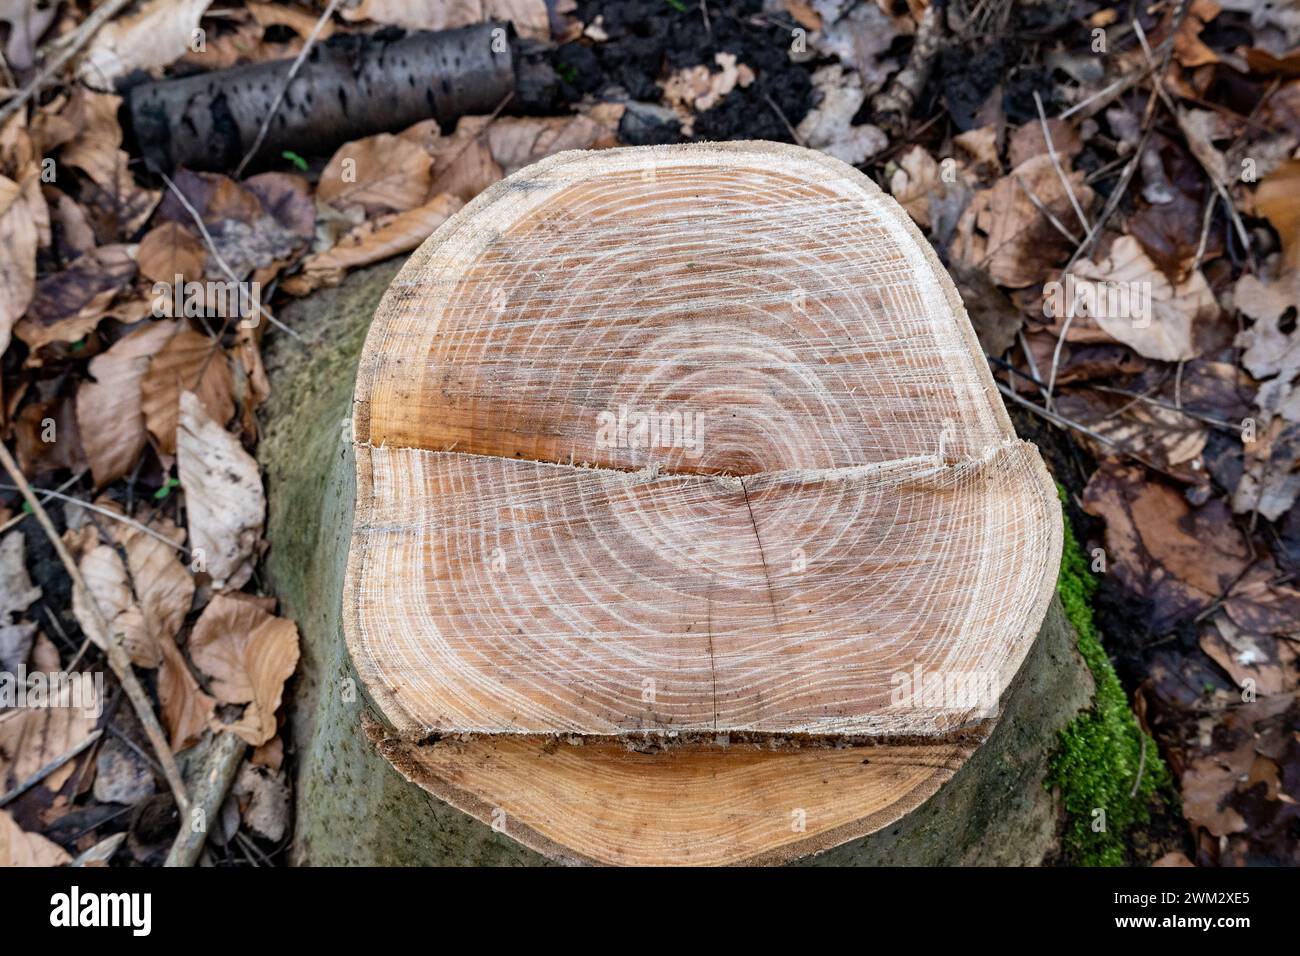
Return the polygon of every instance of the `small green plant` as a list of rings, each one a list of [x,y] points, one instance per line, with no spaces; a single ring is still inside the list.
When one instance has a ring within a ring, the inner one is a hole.
[[[299,170],[304,172],[309,169],[309,164],[302,156],[292,151],[286,150],[281,153],[281,157],[292,164]]]
[[[678,12],[686,12],[687,8],[685,4],[680,0],[667,0],[667,2],[672,8]]]
[[[1091,600],[1098,584],[1064,514],[1064,546],[1057,590],[1065,612],[1078,634],[1078,647],[1094,678],[1096,691],[1093,708],[1061,731],[1059,749],[1053,758],[1046,781],[1048,787],[1060,787],[1067,817],[1064,841],[1069,861],[1078,865],[1115,866],[1124,864],[1124,836],[1131,827],[1148,821],[1150,804],[1159,790],[1171,781],[1154,741],[1139,728],[1126,695],[1103,646],[1093,618]],[[1066,493],[1058,486],[1063,502]]]
[[[577,71],[572,64],[562,63],[556,67],[557,74],[567,83],[571,85],[575,83],[578,77]]]
[[[178,478],[169,476],[163,485],[154,492],[153,497],[156,500],[163,500],[169,496],[170,492],[180,484]]]

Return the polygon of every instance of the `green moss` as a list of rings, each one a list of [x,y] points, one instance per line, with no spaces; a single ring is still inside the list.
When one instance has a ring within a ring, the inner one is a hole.
[[[1052,761],[1046,784],[1061,789],[1067,818],[1064,842],[1068,860],[1078,865],[1109,866],[1124,865],[1124,835],[1134,826],[1148,822],[1150,802],[1169,781],[1169,774],[1153,740],[1140,729],[1122,687],[1104,649],[1093,618],[1091,599],[1098,585],[1068,521],[1064,519],[1064,548],[1057,590],[1067,615],[1078,633],[1078,648],[1094,677],[1096,692],[1093,710],[1078,717],[1060,733],[1060,747]],[[1093,830],[1098,808],[1105,811],[1105,827],[1098,832]],[[1141,766],[1142,770],[1136,793],[1132,792]]]

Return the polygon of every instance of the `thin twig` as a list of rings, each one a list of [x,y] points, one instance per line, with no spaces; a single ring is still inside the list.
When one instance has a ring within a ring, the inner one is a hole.
[[[806,144],[779,105],[771,95],[765,92],[764,97],[766,101],[785,126],[795,144],[806,148]]]
[[[238,285],[240,281],[218,250],[200,215],[167,174],[161,172],[162,179],[181,204],[191,216],[216,261],[232,282]],[[298,333],[274,317],[259,301],[258,309],[273,325],[295,338],[302,338]]]
[[[1064,188],[1077,217],[1085,232],[1090,231],[1090,224],[1075,194],[1072,186],[1061,164],[1054,145],[1040,95],[1035,89],[1033,95],[1040,121],[1042,131],[1050,160]]]
[[[125,691],[157,756],[177,804],[183,814],[188,812],[189,801],[182,778],[164,732],[153,709],[153,705],[134,672],[127,653],[115,637],[92,592],[44,508],[6,446],[0,441],[0,462],[20,490],[76,587],[80,589],[95,626],[103,636],[103,647],[110,667]]]
[[[1013,174],[1015,181],[1026,194],[1030,201],[1071,244],[1077,246],[1080,241],[1051,211],[1037,196],[1034,192],[1023,180],[1019,174]]]
[[[1189,143],[1189,150],[1200,165],[1224,204],[1253,269],[1255,264],[1249,236],[1225,186],[1209,163],[1202,157],[1200,149],[1190,148],[1194,139],[1193,131],[1189,129],[1186,112],[1172,99],[1164,85],[1163,70],[1153,76],[1153,87],[1177,123]],[[1144,32],[1136,20],[1134,26],[1145,56],[1150,60],[1151,54]]]
[[[1130,793],[1130,799],[1136,797],[1143,775],[1145,766],[1147,747],[1147,733],[1139,731],[1141,743],[1140,757],[1138,769],[1136,777]]]
[[[76,757],[96,742],[103,734],[102,730],[97,729],[92,732],[83,740],[66,752],[47,763],[25,780],[7,792],[0,796],[0,807],[4,807],[33,787],[70,760]]]
[[[28,517],[28,513],[20,510],[19,513],[0,525],[0,535],[19,524]],[[57,488],[55,492],[61,492],[77,482],[85,474],[84,470],[76,473]],[[45,496],[41,503],[45,503],[54,498],[54,493],[38,489],[39,493]]]
[[[1059,426],[1071,429],[1114,449],[1121,454],[1126,455],[1155,472],[1177,479],[1176,475],[1116,441],[1085,426],[1029,401],[1000,382],[995,382],[999,390],[1006,396],[1034,413]]]
[[[1133,154],[1125,169],[1120,181],[1112,191],[1105,204],[1099,217],[1063,269],[1062,274],[1068,273],[1071,268],[1093,245],[1102,232],[1106,223],[1117,208],[1125,195],[1147,146],[1154,127],[1155,107],[1159,99],[1159,83],[1154,83],[1144,111],[1141,135]],[[1174,15],[1169,37],[1162,41],[1157,50],[1164,50],[1159,68],[1149,72],[1157,78],[1167,69],[1174,50],[1173,40],[1190,8],[1190,0],[1179,0],[1179,6]]]
[[[164,535],[129,517],[98,505],[55,491],[40,489],[32,489],[38,493],[45,496],[46,500],[57,499],[122,523],[138,530],[183,553],[188,554],[190,549],[177,543]],[[14,485],[0,484],[0,488],[7,490],[20,490]]]
[[[93,10],[81,24],[69,35],[71,39],[51,61],[44,66],[28,86],[0,107],[0,123],[4,122],[36,94],[48,79],[62,68],[73,55],[110,19],[129,4],[132,0],[109,0],[101,6]]]
[[[261,125],[253,143],[236,168],[233,178],[240,179],[245,168],[261,146],[272,122],[287,94],[290,85],[300,69],[325,24],[332,16],[339,0],[331,0],[307,37],[302,48],[287,73],[280,89]]]
[[[1055,344],[1044,397],[1045,405],[1049,410],[1053,408],[1054,402],[1053,397],[1062,349],[1073,321],[1075,313],[1075,303],[1070,303],[1067,309],[1067,315]]]

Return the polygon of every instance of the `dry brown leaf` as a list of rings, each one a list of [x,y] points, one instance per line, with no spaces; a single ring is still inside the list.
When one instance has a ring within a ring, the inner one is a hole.
[[[270,741],[256,748],[249,757],[249,762],[255,765],[265,767],[272,771],[279,771],[283,765],[284,757],[284,746],[283,739],[279,735]]]
[[[951,274],[966,307],[972,325],[985,352],[993,356],[1000,356],[1011,348],[1024,324],[1024,315],[996,285],[985,272],[957,261],[950,265]]]
[[[1131,591],[1152,602],[1152,628],[1158,633],[1220,598],[1245,570],[1251,557],[1246,540],[1234,524],[1226,504],[1216,499],[1194,509],[1179,491],[1144,474],[1140,468],[1106,460],[1093,475],[1083,495],[1085,511],[1106,520],[1105,545],[1110,571]]]
[[[999,154],[998,131],[996,126],[992,124],[971,129],[954,137],[952,143],[969,156],[969,161],[981,175],[987,174],[1000,175],[1002,170]],[[1058,152],[1062,148],[1058,144]]]
[[[189,50],[196,28],[212,0],[148,0],[134,12],[114,19],[96,33],[81,58],[77,70],[78,78],[92,88],[104,90],[112,88],[114,81],[136,69],[157,70],[170,64]]]
[[[117,161],[116,178],[106,186],[91,182],[83,192],[81,199],[98,240],[104,243],[114,242],[120,236],[133,235],[141,229],[157,207],[162,194],[158,191],[138,186],[128,165],[129,157],[125,150],[117,150],[115,154]]]
[[[930,193],[942,189],[939,165],[922,146],[916,145],[897,158],[897,167],[889,181],[889,191],[919,226],[928,230],[930,226]]]
[[[181,169],[173,177],[174,184],[210,230],[227,221],[234,220],[250,225],[265,213],[260,200],[253,192],[223,174],[198,172]],[[193,216],[170,190],[160,203],[158,211],[158,221],[173,221],[189,227],[193,222]]]
[[[290,28],[304,38],[312,33],[320,19],[317,13],[291,6],[275,3],[247,2],[246,7],[261,27],[284,26]],[[334,34],[334,24],[332,20],[326,20],[320,27],[316,38],[322,42]]]
[[[141,406],[141,383],[152,357],[177,333],[180,323],[175,321],[150,321],[132,331],[90,362],[89,372],[93,379],[80,384],[76,398],[77,419],[84,450],[90,464],[96,485],[101,487],[128,473],[135,464],[147,441],[144,418]]]
[[[9,67],[21,71],[29,69],[35,62],[36,47],[42,36],[59,14],[58,3],[40,4],[33,0],[12,0],[0,4],[0,22],[9,23],[9,33],[4,49],[4,55]]]
[[[242,186],[259,199],[264,210],[276,219],[278,223],[304,243],[312,241],[315,230],[315,204],[308,181],[302,176],[278,172],[266,172],[251,177],[243,181]]]
[[[255,551],[260,540],[265,514],[265,500],[260,473],[256,461],[243,449],[238,440],[213,420],[193,392],[183,392],[180,398],[180,415],[177,433],[177,456],[180,481],[185,491],[191,544],[196,559],[201,560],[216,589],[241,587],[251,578]]]
[[[1189,482],[1204,482],[1207,478],[1201,458],[1209,436],[1209,429],[1204,423],[1175,409],[1134,400],[1126,396],[1103,393],[1067,394],[1060,395],[1057,402],[1062,415],[1111,440],[1116,446],[1143,458]],[[1096,453],[1105,454],[1112,450],[1097,442]]]
[[[90,333],[105,316],[109,304],[119,291],[130,283],[136,274],[136,245],[110,245],[100,247],[74,261],[67,269],[43,279],[37,285],[35,295],[26,316],[15,326],[15,332],[34,352],[46,345],[57,342],[75,342]]]
[[[123,135],[117,117],[123,98],[111,93],[98,93],[80,86],[73,94],[58,117],[68,123],[73,131],[72,138],[63,145],[60,157],[61,163],[82,170],[102,189],[111,189],[118,181]]]
[[[491,121],[489,117],[464,117],[459,120],[453,136],[446,137],[439,134],[436,122],[418,123],[400,135],[420,143],[434,158],[434,175],[430,189],[431,197],[443,193],[449,193],[467,202],[503,177],[503,171],[492,155],[484,131]]]
[[[1258,694],[1268,696],[1294,690],[1297,682],[1293,676],[1296,653],[1287,643],[1272,636],[1252,633],[1237,627],[1227,615],[1219,613],[1202,628],[1198,642],[1201,649],[1225,671],[1240,688],[1247,688],[1249,680]]]
[[[852,165],[859,165],[888,145],[888,137],[877,127],[871,124],[851,125],[867,96],[857,74],[835,63],[818,69],[812,75],[813,84],[820,93],[818,105],[808,112],[797,127],[798,136],[808,147],[822,151]]]
[[[805,0],[783,0],[783,8],[796,22],[809,31],[817,31],[821,29],[822,23],[821,15],[814,10]]]
[[[0,709],[0,790],[6,791],[26,781],[44,767],[85,742],[94,729],[104,702],[98,698],[93,682],[81,681],[78,686],[82,697],[78,700],[73,695],[73,690],[68,684],[49,706],[35,706],[36,701],[29,699],[29,707]],[[53,792],[59,790],[75,770],[76,762],[71,760],[45,778],[41,785]],[[6,675],[11,681],[14,675]]]
[[[25,406],[12,423],[18,461],[25,474],[35,478],[62,470],[80,471],[86,467],[75,410],[75,404],[72,396],[59,396],[46,401],[36,401]]]
[[[207,261],[207,250],[202,240],[177,222],[166,222],[151,230],[141,240],[138,252],[138,263],[141,274],[158,283],[177,283],[179,276],[181,282],[199,280],[205,273]]]
[[[486,137],[492,157],[507,175],[546,157],[565,150],[603,148],[616,145],[618,128],[625,108],[622,104],[604,103],[570,117],[535,118],[531,117],[508,117],[498,119],[488,127]]]
[[[197,742],[211,721],[216,700],[204,692],[191,672],[180,650],[170,637],[159,641],[163,661],[159,670],[158,687],[163,722],[167,729],[172,750],[179,751]]]
[[[71,862],[71,856],[56,844],[39,834],[22,830],[7,811],[0,810],[0,867],[47,867],[62,866]]]
[[[0,257],[0,354],[8,348],[13,328],[29,306],[36,288],[36,253],[38,245],[38,232],[36,218],[23,188],[13,180],[0,175],[0,248],[4,248],[4,255]]]
[[[1243,472],[1232,497],[1232,509],[1239,514],[1257,512],[1271,521],[1276,521],[1292,509],[1300,492],[1300,473],[1297,469],[1297,463],[1300,459],[1300,426],[1281,418],[1275,418],[1258,431],[1255,440],[1246,444]]]
[[[415,248],[464,204],[461,200],[448,194],[441,194],[420,207],[363,224],[326,252],[306,259],[303,265],[304,273],[338,274],[347,269],[376,262]]]
[[[151,357],[141,383],[141,410],[146,427],[164,453],[175,454],[180,395],[191,390],[198,395],[209,417],[222,426],[234,416],[233,380],[225,352],[206,336],[185,325]]]
[[[755,78],[753,71],[744,64],[738,64],[734,54],[720,52],[715,55],[715,62],[720,69],[715,71],[703,64],[680,69],[671,74],[662,84],[664,92],[663,97],[665,103],[679,112],[688,124],[692,120],[691,112],[700,112],[711,108],[738,86],[747,88]]]
[[[113,530],[114,540],[125,550],[128,569],[146,630],[152,640],[160,645],[163,639],[172,639],[178,634],[193,601],[195,583],[186,566],[178,557],[178,551],[157,538],[129,525],[115,524]],[[152,523],[152,529],[178,545],[184,540],[184,532],[166,518],[159,518]]]
[[[85,210],[68,195],[60,193],[50,210],[52,223],[58,227],[54,232],[55,238],[55,247],[59,257],[65,261],[71,261],[92,250],[96,244],[96,239]]]
[[[1284,324],[1294,325],[1295,316],[1300,307],[1300,274],[1293,272],[1277,280],[1267,283],[1250,274],[1242,275],[1234,289],[1234,305],[1254,323],[1240,333],[1235,344],[1244,350],[1241,363],[1257,380],[1277,375],[1290,378],[1300,372],[1300,336],[1293,330],[1283,331]]]
[[[1160,268],[1170,282],[1179,283],[1186,279],[1197,256],[1199,248],[1202,212],[1201,203],[1175,189],[1168,203],[1147,205],[1130,216],[1127,224],[1129,233],[1141,244],[1145,252]],[[1222,250],[1222,240],[1218,234],[1211,232],[1201,261],[1207,261],[1216,257]]]
[[[1224,605],[1224,611],[1236,626],[1251,633],[1281,636],[1294,640],[1300,640],[1300,589],[1283,581],[1272,561],[1265,561],[1251,570],[1232,591]]]
[[[1220,62],[1218,55],[1199,38],[1207,23],[1217,17],[1221,9],[1218,3],[1213,0],[1192,0],[1189,9],[1174,37],[1174,56],[1183,67],[1192,68]]]
[[[266,769],[246,760],[231,791],[240,802],[243,824],[256,835],[273,843],[279,843],[288,831],[290,815],[290,791],[285,781],[284,774]]]
[[[390,134],[380,134],[344,144],[338,149],[321,174],[316,195],[318,200],[341,209],[353,205],[361,205],[369,216],[403,211],[420,206],[426,198],[432,177],[432,157],[415,142]]]
[[[229,595],[215,595],[195,625],[189,644],[194,663],[210,678],[213,695],[224,704],[248,704],[241,721],[228,727],[250,744],[259,746],[274,737],[276,732],[275,712],[279,707],[284,684],[296,667],[298,659],[298,631],[293,621],[269,614],[254,603]]]
[[[1048,155],[1044,154],[1028,160],[997,181],[990,190],[977,193],[962,219],[972,221],[984,237],[968,240],[969,246],[957,254],[968,262],[983,265],[998,285],[1019,288],[1044,281],[1071,250],[1071,246],[1036,206],[1029,192],[1067,228],[1079,226],[1068,195]],[[1093,192],[1084,182],[1083,172],[1072,172],[1067,176],[1074,194],[1085,211],[1092,202]]]
[[[20,616],[42,594],[42,590],[31,582],[25,563],[25,540],[23,532],[13,529],[0,540],[0,670],[13,673],[26,664],[36,630],[36,623],[13,619],[15,614]]]
[[[1255,757],[1250,742],[1243,742],[1232,752],[1202,756],[1192,761],[1184,771],[1180,780],[1184,816],[1195,826],[1203,827],[1215,837],[1245,831],[1248,825],[1235,808],[1225,805],[1225,798],[1233,793],[1237,781],[1248,773]]]
[[[423,0],[361,0],[358,4],[340,11],[344,18],[351,21],[368,20],[379,24],[399,26],[409,30],[444,30],[493,20],[511,22],[520,35],[542,41],[550,40],[549,20],[545,0],[444,0],[434,3]]]
[[[1042,123],[1036,120],[1023,124],[1012,134],[1008,147],[1009,164],[1014,168],[1037,156],[1046,155],[1048,151]],[[1047,121],[1048,131],[1051,137],[1053,146],[1063,166],[1068,168],[1071,158],[1078,155],[1083,147],[1082,139],[1077,129],[1066,120],[1052,118]]]
[[[1197,270],[1175,288],[1132,236],[1122,236],[1113,243],[1108,257],[1097,264],[1084,258],[1075,265],[1075,273],[1080,285],[1089,282],[1097,293],[1098,303],[1105,303],[1109,288],[1121,288],[1137,294],[1126,307],[1116,310],[1103,305],[1090,314],[1086,309],[1082,311],[1108,334],[1145,357],[1165,361],[1187,360],[1197,356],[1197,326],[1218,314],[1217,303],[1202,273]],[[1136,306],[1145,299],[1146,309]]]
[[[132,590],[126,567],[115,549],[107,544],[94,544],[79,558],[78,565],[95,606],[109,626],[109,633],[105,634],[85,592],[79,587],[73,588],[72,605],[74,614],[84,633],[100,648],[106,647],[110,636],[128,652],[133,663],[140,667],[155,668],[161,663],[161,652],[156,640],[150,633]]]
[[[1300,270],[1300,159],[1293,159],[1284,163],[1260,183],[1256,189],[1253,200],[1255,211],[1269,220],[1281,239],[1286,267],[1292,272]]]

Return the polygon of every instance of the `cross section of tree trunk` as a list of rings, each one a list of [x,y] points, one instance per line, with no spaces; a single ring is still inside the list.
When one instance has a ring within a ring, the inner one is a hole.
[[[538,859],[631,864],[773,862],[797,859],[876,833],[823,859],[857,862],[1035,862],[1052,848],[1058,812],[1041,782],[1056,734],[1091,698],[1091,683],[1058,609],[1048,613],[1062,543],[1056,493],[1034,448],[1015,439],[955,289],[906,214],[851,167],[797,148],[749,143],[563,154],[522,171],[480,196],[427,241],[389,285],[362,350],[349,432],[339,452],[336,422],[366,304],[303,307],[317,349],[270,366],[285,416],[263,441],[271,497],[272,575],[304,632],[304,676],[293,724],[302,751],[298,859],[305,862],[532,862]]]
[[[350,649],[363,679],[393,727],[406,734],[761,735],[925,738],[955,733],[987,719],[1035,638],[1054,584],[1060,545],[1056,495],[1034,447],[1015,438],[953,286],[899,208],[853,169],[817,154],[765,143],[563,154],[510,177],[446,224],[408,263],[378,310],[366,345],[356,392],[357,513],[344,614]],[[905,683],[945,682],[945,694],[899,694]]]

